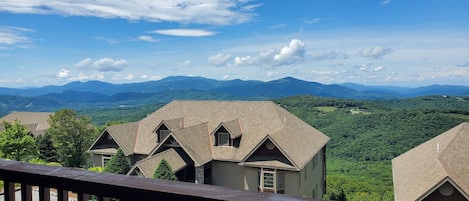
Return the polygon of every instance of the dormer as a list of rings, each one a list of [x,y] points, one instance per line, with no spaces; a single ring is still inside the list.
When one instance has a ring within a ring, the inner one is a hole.
[[[226,146],[239,147],[241,139],[242,133],[240,124],[239,119],[235,119],[235,120],[220,123],[220,125],[216,128],[212,134],[214,135],[215,141],[215,146]]]
[[[154,132],[157,136],[157,141],[158,143],[162,141],[164,139],[169,135],[171,131],[168,128],[164,123],[163,121],[155,130]]]
[[[158,144],[160,142],[168,136],[172,130],[175,130],[183,128],[184,126],[183,118],[176,118],[178,119],[163,120],[158,124],[154,131],[154,132],[157,136],[157,140]]]

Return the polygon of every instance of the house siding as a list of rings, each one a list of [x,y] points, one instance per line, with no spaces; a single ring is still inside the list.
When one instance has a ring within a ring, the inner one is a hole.
[[[239,189],[245,189],[244,187],[244,183],[245,167],[240,166],[236,163],[232,162],[214,161],[213,160],[212,167],[212,184],[215,185],[229,187]]]
[[[299,177],[299,191],[298,195],[305,197],[317,198],[321,199],[323,196],[325,188],[323,184],[324,180],[324,151],[324,147],[300,172]],[[287,194],[290,194],[287,190]]]

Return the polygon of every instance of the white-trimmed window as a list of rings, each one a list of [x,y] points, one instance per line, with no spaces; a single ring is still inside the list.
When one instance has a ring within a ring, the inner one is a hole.
[[[284,172],[279,171],[275,169],[271,169],[263,168],[261,169],[260,182],[260,188],[262,192],[263,192],[284,193],[285,185],[285,179]]]
[[[106,167],[104,166],[111,160],[112,156],[112,155],[103,154],[102,157],[102,167]]]
[[[222,132],[218,132],[218,146],[230,146],[230,134],[228,133]]]

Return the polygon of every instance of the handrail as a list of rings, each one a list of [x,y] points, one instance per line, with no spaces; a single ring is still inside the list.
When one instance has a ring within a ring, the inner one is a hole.
[[[158,180],[134,176],[121,175],[108,173],[99,173],[73,168],[57,167],[5,160],[0,160],[0,180],[4,180],[5,200],[14,200],[14,183],[19,183],[22,187],[22,200],[31,200],[31,186],[39,186],[40,200],[49,200],[49,189],[53,188],[57,189],[58,194],[58,200],[68,200],[68,191],[76,192],[78,196],[78,200],[88,200],[89,195],[94,195],[98,197],[98,200],[108,200],[105,198],[116,198],[122,201],[127,201],[140,200],[144,201],[167,200],[199,200],[203,201],[214,200],[244,200],[242,201],[276,200],[294,201],[307,200],[313,201],[316,199],[310,199],[285,195],[238,190],[217,186],[174,181]]]

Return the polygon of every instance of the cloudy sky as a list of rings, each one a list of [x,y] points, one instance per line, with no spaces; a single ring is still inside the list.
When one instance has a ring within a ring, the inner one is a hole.
[[[296,0],[287,1],[249,0],[145,0],[120,1],[109,0],[0,0],[0,87],[20,87],[58,85],[74,81],[98,80],[115,83],[137,82],[156,80],[173,75],[200,76],[222,80],[238,79],[267,81],[288,76],[327,84],[351,82],[369,85],[421,86],[435,84],[469,85],[469,1],[465,0]]]

